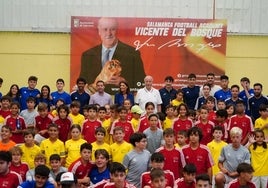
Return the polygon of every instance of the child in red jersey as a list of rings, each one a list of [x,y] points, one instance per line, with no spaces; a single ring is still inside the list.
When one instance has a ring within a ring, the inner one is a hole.
[[[213,132],[212,132],[214,125],[214,123],[208,119],[208,115],[209,111],[207,106],[206,105],[202,105],[200,109],[200,116],[199,120],[195,122],[195,126],[199,127],[202,130],[203,136],[202,140],[200,142],[201,144],[206,145],[210,142],[212,141],[213,137]]]
[[[153,169],[150,173],[151,185],[147,185],[142,188],[173,188],[170,186],[168,186],[166,180],[164,171],[161,169]]]
[[[10,106],[11,110],[11,115],[7,116],[4,124],[10,126],[12,130],[12,135],[11,140],[12,140],[17,144],[22,143],[24,142],[23,133],[26,128],[26,125],[23,118],[20,115],[19,117],[20,105],[18,102],[12,102]]]
[[[256,188],[255,184],[251,181],[251,180],[253,176],[253,172],[254,172],[253,168],[250,164],[246,163],[240,163],[237,168],[237,172],[239,175],[239,176],[228,184],[228,188],[234,188],[243,187],[252,188]]]
[[[10,115],[11,115],[10,107],[11,99],[12,101],[11,97],[7,96],[3,96],[0,100],[1,101],[1,105],[0,114],[3,118],[5,118]]]
[[[90,181],[88,175],[93,166],[93,164],[91,160],[92,149],[92,145],[89,143],[85,143],[81,145],[80,149],[80,153],[81,157],[72,163],[68,169],[68,171],[74,173],[74,174],[78,179],[78,184],[88,186]]]
[[[216,104],[216,100],[213,96],[209,96],[206,100],[205,105],[207,106],[208,110],[208,120],[213,122],[214,124],[216,120],[216,112],[214,110],[216,109],[215,104]]]
[[[40,144],[42,140],[46,140],[44,139],[48,138],[48,132],[47,134],[48,129],[48,125],[52,123],[53,117],[53,116],[48,113],[48,107],[46,103],[39,103],[37,108],[39,115],[35,117],[35,130],[36,134],[34,139],[37,144]]]
[[[130,99],[125,99],[123,105],[125,107],[127,111],[127,120],[130,121],[131,121],[132,117],[131,108],[133,104],[131,103]]]
[[[179,131],[183,130],[187,130],[191,128],[193,125],[192,119],[188,118],[188,113],[189,113],[187,105],[183,103],[178,106],[177,111],[179,115],[179,117],[175,119],[173,124],[172,127],[175,133],[175,135],[177,135]]]
[[[10,170],[15,172],[19,174],[24,182],[26,179],[26,174],[29,169],[28,164],[26,163],[21,162],[22,152],[21,148],[18,146],[13,147],[10,151],[12,156],[12,161],[10,166]]]
[[[175,148],[174,144],[175,134],[173,129],[169,128],[165,130],[164,129],[163,136],[165,141],[165,145],[157,149],[156,152],[162,153],[165,158],[165,163],[163,169],[165,170],[169,170],[172,172],[173,172],[175,179],[176,179],[182,176],[181,175],[182,169],[185,164],[185,162],[182,153],[179,149]]]
[[[63,104],[64,105],[60,105],[57,109],[58,116],[53,119],[53,122],[58,125],[59,131],[59,138],[62,142],[66,142],[68,140],[69,136],[70,128],[72,124],[72,121],[70,117],[69,119],[68,113],[69,115],[69,110],[68,106]]]
[[[129,142],[130,135],[131,136],[134,132],[134,130],[130,121],[127,120],[127,109],[124,107],[118,107],[119,119],[113,122],[112,127],[111,125],[110,135],[113,135],[113,129],[118,126],[122,127],[124,129],[125,133],[125,135],[124,140],[128,142]]]
[[[97,120],[97,107],[93,104],[88,106],[88,111],[89,115],[87,120],[83,123],[82,130],[82,135],[85,140],[90,143],[92,143],[96,141],[95,132],[96,128],[100,127],[102,125],[101,121]]]
[[[183,169],[182,175],[183,173],[183,178],[180,178],[175,181],[175,185],[179,188],[195,188],[195,182],[196,168],[194,164],[186,164]]]
[[[222,140],[227,141],[228,137],[228,132],[227,130],[228,126],[227,119],[228,115],[226,110],[224,109],[220,109],[222,110],[217,110],[216,113],[216,120],[215,125],[221,126],[223,129],[223,135]]]

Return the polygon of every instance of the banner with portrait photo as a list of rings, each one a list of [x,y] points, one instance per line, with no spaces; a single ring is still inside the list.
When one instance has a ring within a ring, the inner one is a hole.
[[[117,46],[112,50],[113,56],[109,58],[114,60],[105,65],[102,65],[103,56],[102,42],[102,38],[98,28],[100,17],[88,17],[72,16],[71,21],[71,67],[70,78],[71,88],[75,85],[76,79],[80,76],[85,77],[90,87],[95,85],[97,79],[107,80],[106,91],[112,94],[118,90],[117,82],[109,82],[110,77],[118,77],[128,82],[133,91],[143,87],[143,79],[145,75],[150,75],[154,78],[153,87],[158,88],[163,87],[164,78],[169,75],[174,77],[174,82],[175,88],[180,88],[186,84],[188,74],[193,73],[197,74],[197,84],[203,84],[207,73],[211,72],[218,76],[224,74],[226,50],[227,28],[227,20],[197,19],[161,18],[123,18],[119,17],[113,18],[107,18],[116,21],[116,30],[114,34],[118,39]]]

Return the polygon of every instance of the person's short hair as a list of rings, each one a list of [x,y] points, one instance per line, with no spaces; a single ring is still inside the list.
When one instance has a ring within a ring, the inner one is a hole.
[[[195,164],[191,163],[187,164],[183,167],[183,172],[188,174],[192,174],[196,173],[197,170]]]
[[[77,184],[77,177],[71,172],[63,172],[65,173],[61,174],[60,179],[60,184],[63,186],[61,187],[65,187],[65,185],[68,185]]]
[[[238,88],[236,89],[240,90],[240,88],[237,84],[233,84],[235,85],[232,85],[230,89],[232,90],[234,88]]]
[[[156,169],[152,169],[150,172],[150,176],[152,182],[153,181],[158,178],[165,177],[165,174],[163,169],[155,168]]]
[[[236,105],[241,104],[243,104],[245,107],[245,104],[243,100],[239,99],[236,101]]]
[[[106,135],[106,131],[104,127],[100,126],[96,128],[94,133],[96,136],[99,132],[100,133],[104,134],[104,137]]]
[[[31,96],[26,99],[27,104],[28,102],[32,102],[36,103],[36,99],[33,97]]]
[[[102,107],[99,107],[98,112],[101,111],[105,111],[106,112],[107,111],[105,107],[104,106],[100,106]]]
[[[12,156],[10,152],[8,151],[0,151],[0,160],[8,162],[11,162],[12,160]]]
[[[187,136],[187,131],[185,130],[182,130],[178,131],[177,135],[183,135],[186,139],[188,135]]]
[[[56,110],[59,115],[60,110],[62,109],[66,111],[67,115],[71,112],[70,111],[69,107],[65,104],[60,104],[62,105],[58,106]]]
[[[153,162],[161,163],[165,161],[165,159],[162,153],[158,152],[156,152],[152,154],[150,159],[152,163]]]
[[[43,160],[46,162],[46,156],[42,153],[37,153],[34,158],[34,161]]]
[[[58,131],[59,129],[58,125],[54,123],[51,123],[49,124],[47,129],[49,130],[51,128],[56,128]]]
[[[48,177],[50,173],[50,169],[45,165],[37,165],[39,166],[35,167],[34,172],[35,170],[35,176],[39,175],[40,176],[44,177]]]
[[[92,145],[89,143],[83,143],[80,147],[80,152],[81,152],[85,149],[92,151]]]
[[[171,76],[166,76],[164,81],[167,81],[174,82],[174,78]]]
[[[261,83],[256,83],[252,86],[254,87],[259,86],[262,90],[263,86]]]
[[[97,83],[102,83],[104,86],[105,84],[103,80],[98,80],[96,83],[97,86],[99,84]]]
[[[65,104],[65,100],[62,98],[60,98],[56,100],[56,104],[60,101],[64,104]]]
[[[224,117],[226,119],[228,116],[227,110],[223,109],[218,110],[216,112],[216,116],[219,117]]]
[[[244,172],[245,173],[250,173],[254,172],[254,170],[252,166],[250,164],[243,162],[244,163],[240,163],[237,167],[237,171],[239,175],[240,174]]]
[[[12,102],[12,98],[10,96],[6,95],[2,96],[2,97],[0,101],[3,102],[1,101],[6,101],[6,100],[10,102]]]
[[[49,157],[49,161],[56,160],[57,161],[61,161],[61,158],[59,154],[53,154]]]
[[[242,77],[240,80],[240,82],[246,82],[250,83],[250,79],[247,77]]]
[[[188,115],[191,116],[195,117],[196,115],[196,111],[192,109],[189,109],[189,111]]]
[[[14,106],[18,106],[16,107],[20,108],[20,103],[16,101],[12,101],[14,102],[11,102],[10,107]]]
[[[30,76],[28,79],[28,81],[36,81],[37,83],[38,79],[36,76]]]
[[[177,89],[177,94],[181,93],[182,94],[184,95],[184,93],[182,89]]]
[[[126,169],[124,165],[118,162],[112,162],[110,166],[110,173],[113,174],[120,172],[125,173],[126,173]]]
[[[238,127],[233,127],[230,131],[230,135],[236,135],[237,134],[242,135],[242,131],[243,133],[242,129],[241,129]]]
[[[109,159],[109,152],[108,154],[107,150],[103,149],[97,149],[94,154],[95,158],[99,157],[97,156],[103,155],[108,161]]]
[[[153,113],[148,116],[148,120],[149,120],[153,117],[157,117],[155,118],[159,119],[158,115],[155,113]]]
[[[82,109],[88,111],[88,109],[89,105],[87,104],[83,106]]]
[[[82,83],[86,84],[86,79],[81,77],[79,77],[78,79],[77,77],[76,84],[78,84],[80,82],[84,82]]]
[[[155,109],[155,104],[152,102],[147,102],[145,105],[145,110],[148,106],[152,105]]]
[[[0,128],[2,129],[0,130],[5,129],[9,130],[10,133],[12,133],[12,128],[11,127],[7,125],[4,125]]]
[[[22,149],[18,146],[15,146],[13,147],[9,150],[12,155],[15,154],[20,154],[22,157],[23,153]]]
[[[259,109],[260,112],[267,111],[268,109],[268,105],[264,104],[260,104]]]
[[[203,89],[205,86],[209,87],[210,91],[211,89],[211,85],[207,83],[204,83],[203,85]]]
[[[200,180],[209,182],[210,185],[210,178],[208,174],[200,174],[196,176],[196,182],[198,182]]]
[[[125,106],[119,106],[117,109],[118,113],[123,112],[121,111],[126,111],[127,113],[127,110]]]
[[[91,110],[96,111],[96,113],[98,109],[97,109],[96,105],[92,104],[91,103],[88,107],[88,111]]]
[[[46,103],[42,102],[40,102],[37,107],[38,112],[39,111],[43,111],[48,109],[48,105]]]
[[[81,132],[81,126],[78,124],[73,124],[70,128],[70,132],[75,128],[76,128],[80,131],[78,132]]]
[[[175,131],[171,128],[168,128],[163,131],[163,136],[168,136],[173,135],[174,136],[175,135]]]
[[[113,129],[113,133],[114,135],[116,131],[123,131],[121,132],[125,133],[125,131],[121,126],[117,126]]]
[[[65,84],[64,80],[61,78],[60,78],[56,80],[56,83],[61,82],[64,84]]]
[[[146,135],[144,133],[136,132],[137,133],[133,133],[130,137],[130,140],[129,140],[131,144],[135,147],[136,146],[136,142],[140,142],[141,140],[145,138],[146,140]]]
[[[207,105],[205,104],[203,104],[200,108],[200,112],[202,110],[206,110],[208,113],[209,110]]]
[[[208,96],[206,100],[205,99],[205,104],[209,101],[214,103],[215,105],[216,99],[212,96]]]
[[[222,131],[220,132],[224,133],[224,128],[222,126],[218,125],[214,126],[212,130],[213,130],[212,133],[213,133],[217,130],[218,131]]]
[[[75,107],[80,108],[81,105],[79,101],[75,100],[71,102],[70,107],[70,108],[74,108]]]
[[[189,129],[187,135],[189,139],[192,134],[200,136],[199,137],[199,142],[202,140],[203,136],[202,130],[198,127],[194,126],[195,127],[192,127]]]
[[[220,80],[229,80],[229,77],[226,75],[221,75],[220,78]]]
[[[190,73],[188,76],[188,79],[193,78],[197,79],[196,78],[196,75],[194,73]]]
[[[215,74],[211,72],[206,75],[208,76],[206,77],[211,76],[215,77]]]
[[[218,99],[217,102],[218,105],[220,102],[226,103],[225,102],[223,99]]]
[[[32,135],[34,138],[35,134],[35,131],[32,129],[25,129],[25,131],[23,133],[23,137],[27,136],[28,135]]]

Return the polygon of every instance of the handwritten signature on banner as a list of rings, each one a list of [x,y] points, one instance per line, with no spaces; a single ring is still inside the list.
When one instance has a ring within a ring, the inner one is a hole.
[[[183,39],[175,39],[167,42],[158,46],[157,47],[158,50],[161,50],[162,48],[179,47],[192,48],[198,53],[199,53],[207,48],[212,48],[212,49],[221,47],[222,45],[223,44],[212,43],[214,42],[204,43],[186,43],[181,40]],[[150,43],[150,41],[154,38],[152,37],[149,38],[143,42],[139,40],[135,40],[133,44],[135,45],[136,49],[137,50],[138,50],[144,47],[156,47],[156,44]]]

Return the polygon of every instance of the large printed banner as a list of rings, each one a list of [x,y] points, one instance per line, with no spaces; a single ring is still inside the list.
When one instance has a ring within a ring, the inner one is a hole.
[[[71,22],[71,88],[75,85],[76,79],[80,76],[86,79],[91,92],[95,91],[96,80],[103,80],[106,84],[106,91],[112,93],[117,92],[119,81],[127,81],[133,91],[143,87],[143,79],[145,75],[151,75],[154,79],[154,87],[159,88],[163,86],[164,78],[169,75],[173,76],[175,80],[174,84],[176,88],[180,88],[186,84],[188,74],[193,73],[197,75],[198,84],[203,84],[207,73],[211,72],[218,76],[224,73],[226,46],[227,24],[226,20],[194,19],[160,18],[110,18],[88,17],[82,17],[72,16]]]

